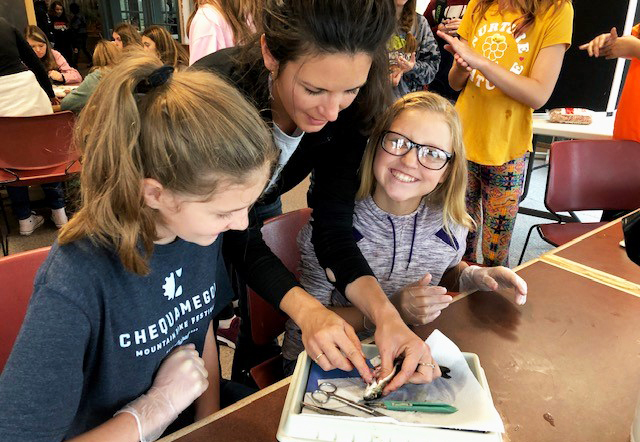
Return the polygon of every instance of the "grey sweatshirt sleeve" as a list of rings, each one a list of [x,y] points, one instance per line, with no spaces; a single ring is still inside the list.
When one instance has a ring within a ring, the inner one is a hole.
[[[425,18],[421,14],[416,14],[416,33],[415,37],[418,42],[418,49],[416,53],[416,62],[414,68],[403,75],[402,82],[406,83],[406,88],[400,88],[405,93],[421,90],[427,85],[432,82],[435,77],[439,67],[441,57],[436,40]]]
[[[85,349],[89,341],[90,329],[87,317],[78,307],[61,295],[48,289],[36,289],[23,324],[10,357],[0,377],[0,440],[16,442],[46,442],[62,440],[67,433],[77,410],[84,385],[83,368]]]
[[[97,70],[87,75],[83,82],[75,89],[70,92],[61,102],[61,110],[69,110],[78,113],[83,109],[90,97],[97,87],[102,76],[101,71]]]

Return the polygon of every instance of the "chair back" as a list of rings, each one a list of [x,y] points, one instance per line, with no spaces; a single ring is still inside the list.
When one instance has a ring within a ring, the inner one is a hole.
[[[23,117],[0,117],[0,132],[5,140],[0,146],[0,168],[20,170],[33,170],[46,169],[70,163],[78,158],[78,154],[72,146],[72,137],[75,117],[72,112],[66,111],[47,115]]]
[[[294,275],[299,276],[298,265],[300,261],[300,253],[297,243],[297,237],[300,230],[310,220],[311,209],[306,208],[295,211],[289,212],[266,221],[262,229],[263,239],[273,252]],[[265,345],[270,343],[284,331],[286,321],[288,317],[267,302],[251,289],[247,288],[248,301],[252,338],[257,345]]]
[[[591,210],[633,210],[640,207],[640,143],[633,141],[611,140],[572,140],[552,143],[545,201],[545,206],[552,212]]]
[[[11,351],[22,324],[33,289],[34,278],[38,269],[48,255],[50,247],[45,247],[8,256],[0,259],[0,286],[1,290],[0,301],[0,372],[2,371]]]

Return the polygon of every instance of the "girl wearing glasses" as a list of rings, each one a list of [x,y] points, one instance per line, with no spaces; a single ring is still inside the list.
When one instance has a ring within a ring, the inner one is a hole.
[[[504,267],[488,268],[469,266],[461,261],[465,248],[467,231],[473,227],[473,222],[465,209],[465,192],[467,181],[467,168],[459,119],[452,105],[438,94],[420,91],[409,94],[398,100],[385,112],[372,132],[360,167],[360,185],[353,215],[353,235],[363,255],[404,321],[410,325],[420,325],[433,321],[453,301],[447,291],[495,290],[499,287],[514,289],[516,304],[525,304],[527,290],[526,283],[512,271]],[[362,339],[374,333],[374,325],[331,284],[317,260],[311,240],[311,225],[306,225],[297,239],[301,252],[301,282],[306,290],[346,320]],[[291,373],[302,346],[300,331],[291,319],[287,325],[283,349],[286,372]]]

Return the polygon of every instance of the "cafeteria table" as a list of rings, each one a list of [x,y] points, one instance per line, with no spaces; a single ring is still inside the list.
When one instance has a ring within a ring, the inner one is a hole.
[[[439,329],[464,351],[476,353],[486,374],[495,405],[505,425],[503,440],[512,442],[587,441],[627,442],[640,386],[640,326],[640,299],[631,292],[594,277],[571,263],[593,266],[606,276],[607,260],[622,262],[617,242],[619,221],[615,221],[602,228],[583,236],[569,245],[520,266],[516,270],[527,282],[529,290],[528,303],[520,308],[512,303],[509,295],[492,292],[479,292],[458,298],[433,323],[415,329],[418,335],[425,339],[434,329]],[[163,441],[197,442],[204,441],[274,441],[287,389],[288,378],[230,407],[167,437]],[[615,277],[636,282],[640,268],[624,264]],[[602,260],[597,263],[593,253],[595,248],[599,248]],[[562,256],[562,261],[546,261],[549,256]]]

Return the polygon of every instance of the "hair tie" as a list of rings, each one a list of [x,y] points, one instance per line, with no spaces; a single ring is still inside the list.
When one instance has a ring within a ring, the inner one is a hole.
[[[147,93],[153,89],[166,83],[172,75],[175,70],[173,66],[169,65],[163,65],[162,67],[158,68],[151,73],[147,78],[140,81],[136,87],[135,92],[143,94]]]

